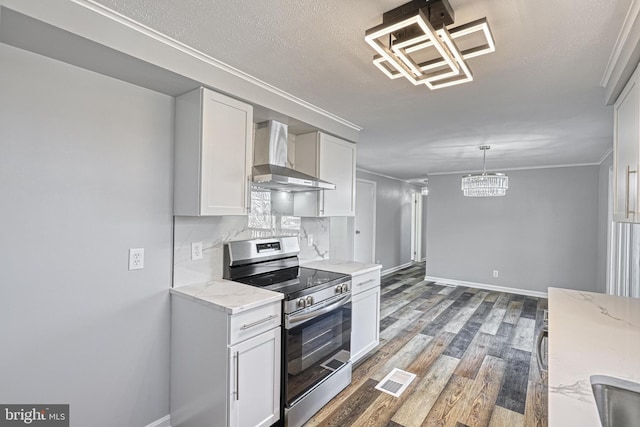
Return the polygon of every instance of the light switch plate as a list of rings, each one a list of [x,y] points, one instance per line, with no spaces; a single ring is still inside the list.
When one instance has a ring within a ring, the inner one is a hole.
[[[129,250],[129,270],[135,270],[144,268],[144,248],[133,248]]]
[[[203,251],[202,242],[192,242],[191,245],[192,252],[191,253],[191,259],[194,260],[199,260],[203,259]]]

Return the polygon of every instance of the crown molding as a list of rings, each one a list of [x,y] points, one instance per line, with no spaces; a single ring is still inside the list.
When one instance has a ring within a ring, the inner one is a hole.
[[[0,0],[0,5],[23,15],[87,41],[92,42],[141,61],[190,79],[199,84],[230,95],[244,101],[296,119],[329,133],[336,134],[348,140],[357,141],[361,127],[345,119],[295,96],[153,29],[92,0]],[[42,40],[39,53],[57,59],[54,55],[48,55],[46,40]],[[96,55],[97,51],[87,42],[86,51],[77,54]]]
[[[630,38],[630,34],[634,23],[640,11],[640,1],[632,0],[631,4],[617,38],[611,53],[600,84],[602,87],[606,87],[612,77],[613,71],[620,58],[624,46]]]
[[[551,165],[533,166],[525,167],[503,168],[499,168],[499,172],[506,171],[518,171],[535,170],[542,169],[565,168],[574,167],[595,166],[599,166],[602,161],[595,163],[583,163],[571,164]],[[466,170],[464,171],[440,172],[434,173],[429,173],[428,176],[448,175],[459,174],[466,174],[471,173],[482,172],[481,170],[473,171]]]
[[[635,69],[640,59],[640,1],[636,0],[632,1],[611,53],[600,84],[606,91],[605,101],[607,105],[612,105],[616,100],[622,89]]]
[[[612,147],[604,154],[598,163],[598,165],[601,165],[607,158],[607,157],[613,153],[613,147]]]
[[[365,173],[374,175],[389,179],[390,179],[413,185],[420,185],[413,182],[409,181],[411,180],[406,180],[398,178],[393,176],[387,175],[372,171],[360,168],[356,168],[356,171],[364,172]]]
[[[116,21],[167,45],[183,52],[210,65],[248,82],[254,85],[286,99],[296,104],[328,118],[359,132],[363,128],[345,119],[293,95],[219,60],[187,45],[158,31],[153,29],[92,0],[70,0],[77,4],[92,10],[108,18]]]

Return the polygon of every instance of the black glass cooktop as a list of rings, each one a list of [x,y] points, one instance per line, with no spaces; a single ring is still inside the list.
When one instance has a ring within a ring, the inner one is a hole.
[[[260,287],[285,294],[286,299],[296,298],[343,282],[349,279],[349,275],[301,267],[290,268],[248,277],[233,279],[236,281],[251,285]]]

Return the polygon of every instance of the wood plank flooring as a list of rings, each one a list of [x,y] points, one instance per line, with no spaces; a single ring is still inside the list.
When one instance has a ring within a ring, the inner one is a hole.
[[[352,383],[306,423],[306,427],[352,426],[407,427],[427,426],[456,427],[541,427],[547,426],[547,398],[546,377],[538,371],[535,350],[535,337],[542,326],[543,310],[547,308],[547,299],[462,287],[452,287],[437,283],[424,281],[424,264],[418,264],[382,278],[381,299],[381,342],[377,349],[353,370]],[[394,367],[416,374],[416,378],[399,398],[393,397],[374,388]]]

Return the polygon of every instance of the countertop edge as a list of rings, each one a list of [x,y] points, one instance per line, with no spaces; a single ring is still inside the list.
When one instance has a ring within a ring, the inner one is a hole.
[[[224,280],[220,280],[211,282],[195,284],[170,289],[170,294],[200,303],[204,305],[229,314],[236,314],[275,302],[280,301],[284,298],[283,294],[232,281]],[[199,295],[193,292],[193,288],[200,287],[207,285],[214,286],[221,283],[221,286],[234,287],[245,290],[250,290],[262,296],[258,299],[242,304],[226,304],[222,302],[215,301],[216,296],[207,297]]]
[[[370,264],[353,261],[334,259],[330,259],[308,261],[301,263],[301,267],[312,268],[320,270],[332,271],[338,273],[351,275],[353,277],[372,272],[377,270],[381,270],[382,266],[381,264]],[[344,266],[349,266],[348,268],[344,268]],[[353,269],[357,267],[357,270]]]

